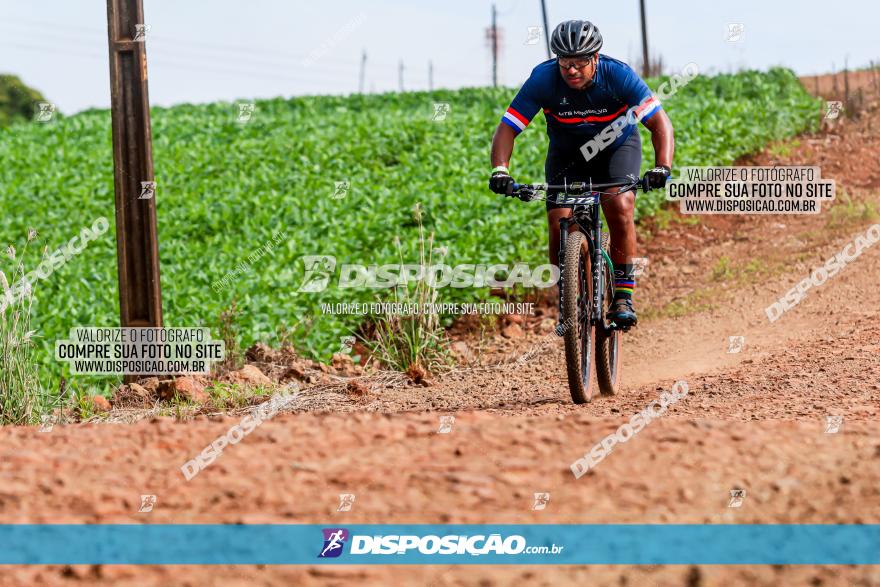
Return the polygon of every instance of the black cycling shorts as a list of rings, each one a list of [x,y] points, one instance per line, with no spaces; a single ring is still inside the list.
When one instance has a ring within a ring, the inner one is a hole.
[[[560,184],[582,181],[591,181],[595,183],[609,183],[626,181],[631,177],[639,178],[642,157],[639,131],[635,128],[628,138],[617,148],[603,150],[587,162],[579,149],[564,151],[550,148],[545,164],[545,180],[547,184],[562,185]],[[551,191],[547,195],[546,210],[564,207],[555,203],[555,192]]]

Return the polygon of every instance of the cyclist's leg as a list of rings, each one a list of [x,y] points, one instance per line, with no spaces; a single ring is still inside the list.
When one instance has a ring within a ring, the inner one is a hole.
[[[547,155],[545,166],[545,181],[549,184],[560,184],[586,180],[590,177],[584,177],[584,163],[578,159],[582,156],[576,151],[570,154],[550,150]],[[548,192],[546,206],[548,223],[549,245],[549,258],[551,263],[558,268],[559,264],[558,256],[560,241],[559,220],[565,217],[571,217],[572,213],[571,208],[558,206],[553,200],[557,194],[553,192]],[[569,227],[569,232],[575,231],[575,225]]]
[[[615,266],[614,301],[609,317],[621,326],[631,326],[636,324],[637,318],[632,305],[632,296],[635,285],[634,264],[633,259],[637,254],[634,220],[634,209],[635,193],[631,191],[623,192],[619,189],[609,189],[612,194],[603,196],[602,205],[610,233],[610,255]],[[609,153],[607,168],[609,182],[625,181],[630,177],[638,177],[641,163],[641,143],[637,128],[620,146]]]
[[[633,191],[621,192],[616,188],[607,190],[611,195],[602,195],[602,207],[607,223],[610,235],[610,255],[615,267],[630,263],[632,258],[636,256],[636,239],[633,215],[635,195]]]
[[[619,189],[606,190],[615,195],[603,195],[601,200],[611,239],[610,246],[610,255],[615,267],[630,263],[636,253],[636,239],[634,223],[634,209],[635,195],[634,191],[620,193]],[[641,164],[641,143],[638,130],[634,129],[632,133],[621,146],[610,152],[607,161],[607,176],[602,181],[613,182],[625,181],[631,176],[638,178]]]

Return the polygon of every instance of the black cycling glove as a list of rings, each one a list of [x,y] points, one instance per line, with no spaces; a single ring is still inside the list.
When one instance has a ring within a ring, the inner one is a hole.
[[[490,190],[497,194],[508,195],[512,192],[514,180],[510,175],[508,169],[503,166],[499,166],[493,169],[489,184]]]
[[[644,178],[644,184],[647,190],[658,189],[662,189],[666,184],[667,180],[671,174],[671,168],[661,165],[646,171]]]

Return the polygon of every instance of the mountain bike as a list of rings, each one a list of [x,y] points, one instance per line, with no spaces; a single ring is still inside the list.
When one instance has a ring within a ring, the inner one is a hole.
[[[601,191],[613,188],[622,188],[621,192],[637,189],[648,190],[643,180],[634,177],[625,182],[594,184],[587,182],[575,182],[562,185],[534,184],[513,184],[507,196],[518,197],[524,201],[543,201],[552,196],[540,197],[537,192],[557,192],[556,204],[572,208],[572,217],[560,218],[559,281],[559,320],[555,333],[564,338],[568,382],[573,401],[578,404],[589,402],[593,396],[591,370],[594,345],[596,378],[602,395],[615,395],[620,383],[621,331],[630,330],[605,319],[614,298],[614,267],[608,252],[609,234],[603,231],[603,224],[600,212],[600,196],[609,193]]]

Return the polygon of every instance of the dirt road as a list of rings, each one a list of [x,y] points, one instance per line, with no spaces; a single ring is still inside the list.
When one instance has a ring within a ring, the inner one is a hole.
[[[770,323],[764,309],[880,218],[879,135],[864,118],[833,134],[802,137],[749,159],[748,164],[807,164],[822,160],[823,176],[838,180],[838,203],[816,216],[705,216],[695,225],[676,215],[641,244],[650,263],[636,290],[644,321],[624,339],[624,387],[619,395],[574,407],[567,392],[561,341],[548,336],[549,308],[482,343],[481,366],[463,366],[423,387],[403,378],[364,378],[357,383],[306,387],[291,412],[269,420],[188,483],[178,468],[239,419],[230,417],[181,423],[166,417],[122,425],[96,424],[57,426],[50,433],[22,427],[0,428],[0,522],[5,523],[684,523],[880,523],[880,287],[880,245],[871,247],[775,322]],[[530,567],[182,567],[80,566],[3,569],[0,584],[211,585],[467,585],[880,585],[877,567],[766,566]],[[576,480],[568,466],[678,380],[687,381],[689,393],[631,440],[615,448],[592,472]],[[137,513],[143,493],[158,496],[152,513]],[[356,494],[351,512],[337,512],[340,493]],[[553,343],[523,364],[514,360],[549,339]],[[533,511],[535,492],[550,492],[547,508]],[[734,488],[747,492],[740,508],[727,507]],[[454,416],[450,432],[438,434],[441,416]],[[828,433],[828,416],[843,416],[839,431]],[[472,334],[462,340],[476,356],[481,342]]]

